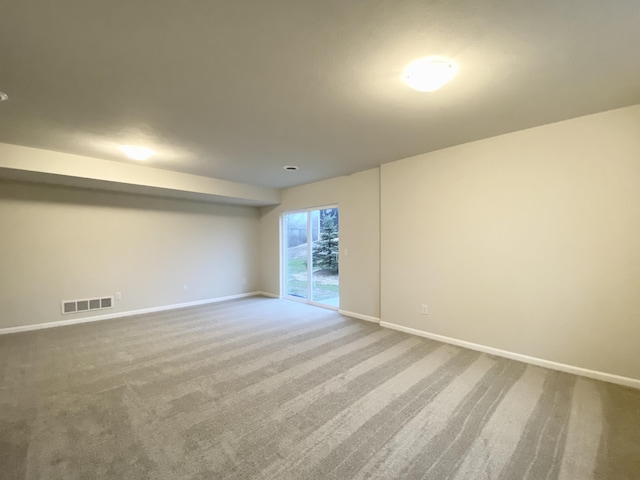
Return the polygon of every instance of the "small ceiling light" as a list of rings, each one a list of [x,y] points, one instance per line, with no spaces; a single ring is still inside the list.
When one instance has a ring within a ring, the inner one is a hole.
[[[3,92],[0,91],[0,102],[3,102],[8,100],[9,98],[7,94]]]
[[[295,171],[299,170],[299,167],[297,166],[284,166],[283,169],[287,171]]]
[[[422,92],[431,92],[439,89],[453,78],[457,72],[457,66],[450,62],[444,59],[431,57],[424,57],[413,62],[406,67],[402,77],[405,83],[413,89]]]
[[[155,153],[152,149],[146,147],[126,145],[118,147],[128,158],[135,160],[146,160],[150,157]]]

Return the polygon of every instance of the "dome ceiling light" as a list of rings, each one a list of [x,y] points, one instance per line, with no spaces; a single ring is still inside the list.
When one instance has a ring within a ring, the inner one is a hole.
[[[456,74],[458,69],[456,65],[446,59],[433,57],[423,57],[409,64],[405,69],[402,76],[405,83],[411,88],[420,92],[432,92],[439,89],[452,79]]]
[[[123,145],[118,148],[129,158],[135,160],[139,160],[141,161],[146,160],[152,156],[155,152],[151,149],[147,147],[128,145]]]

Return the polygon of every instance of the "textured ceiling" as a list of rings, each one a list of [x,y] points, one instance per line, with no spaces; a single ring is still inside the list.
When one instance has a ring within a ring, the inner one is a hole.
[[[401,158],[499,134],[640,102],[640,2],[636,0],[457,0],[453,1],[301,0],[128,0],[0,0],[0,89],[10,95],[10,101],[0,104],[0,142],[17,144],[125,162],[116,145],[142,142],[160,153],[145,164],[166,169],[267,186],[283,187],[358,171]],[[443,54],[459,64],[458,76],[440,91],[428,94],[411,91],[400,80],[401,69],[415,58]],[[281,169],[286,164],[300,165],[300,172],[288,173]]]

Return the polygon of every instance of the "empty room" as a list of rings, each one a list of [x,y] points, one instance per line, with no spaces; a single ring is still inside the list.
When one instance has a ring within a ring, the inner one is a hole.
[[[163,0],[0,0],[0,480],[406,479],[497,480],[635,480],[640,478],[640,31],[640,3],[636,0],[493,1],[377,0],[198,0],[182,2]]]

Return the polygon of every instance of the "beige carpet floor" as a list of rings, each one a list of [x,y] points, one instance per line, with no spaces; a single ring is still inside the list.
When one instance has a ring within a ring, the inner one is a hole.
[[[283,300],[254,298],[108,321],[0,336],[0,478],[9,480],[36,479],[384,479],[623,480],[640,479],[640,391],[560,373],[400,333],[322,309]]]

